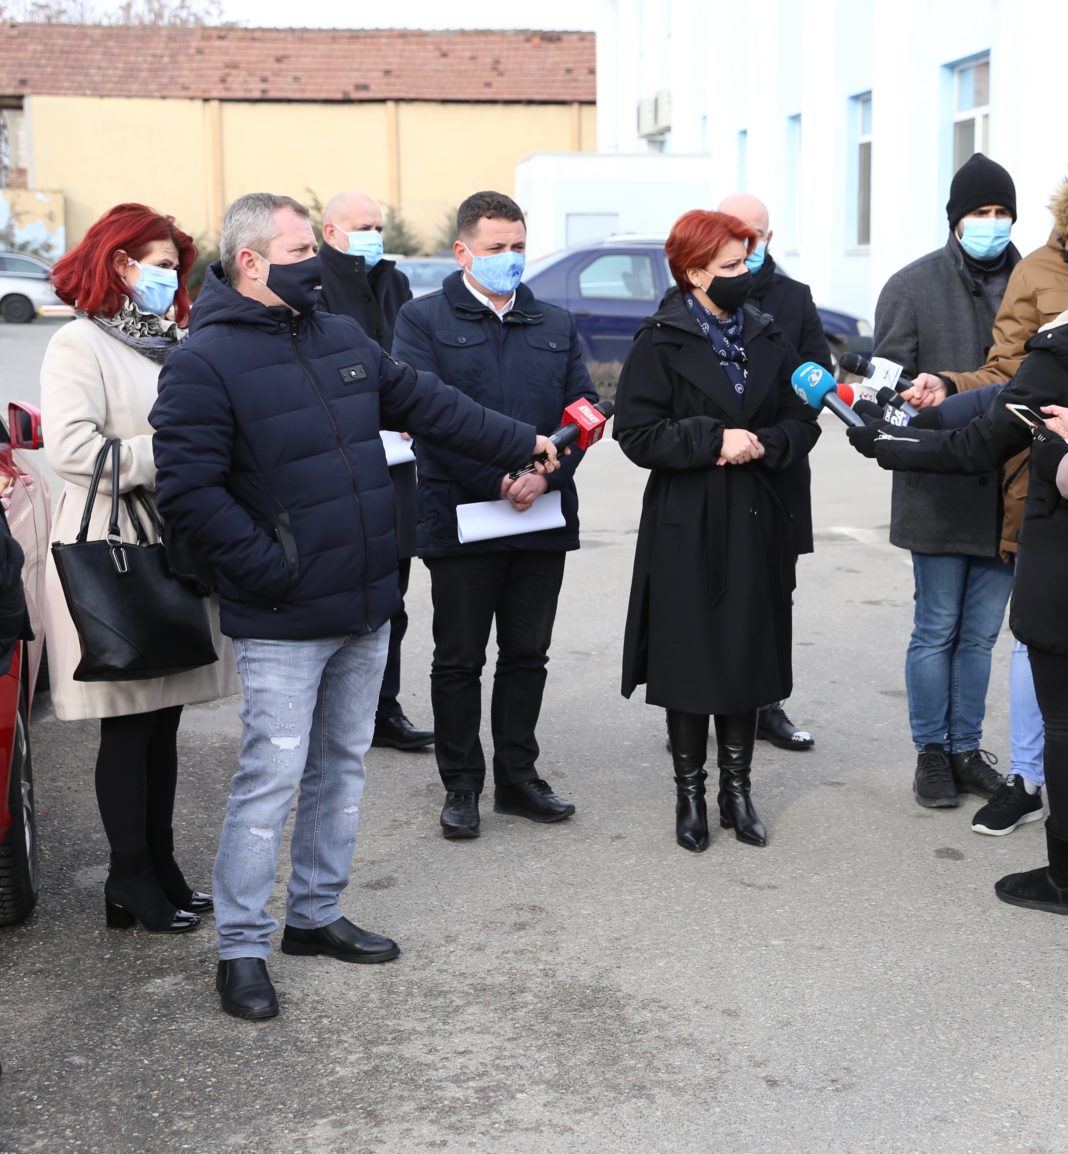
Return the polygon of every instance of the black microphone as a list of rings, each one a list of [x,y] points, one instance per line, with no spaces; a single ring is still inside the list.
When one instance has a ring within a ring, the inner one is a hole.
[[[907,419],[905,423],[917,415],[919,410],[908,403],[893,389],[885,386],[878,391],[876,398],[877,402],[885,407],[900,411]]]
[[[839,359],[839,366],[846,371],[870,379],[878,377],[888,384],[893,376],[892,387],[898,392],[902,392],[912,387],[913,381],[901,373],[902,366],[882,358],[878,358],[879,363],[868,360],[853,352],[845,352]]]

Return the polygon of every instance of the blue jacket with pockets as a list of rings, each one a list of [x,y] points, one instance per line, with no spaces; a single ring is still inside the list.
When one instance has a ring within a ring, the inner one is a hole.
[[[479,406],[459,391],[392,359],[350,318],[315,311],[294,316],[289,309],[267,307],[234,291],[215,263],[194,306],[189,335],[165,361],[152,414],[159,510],[219,584],[222,631],[233,637],[297,640],[375,631],[399,609],[392,486],[378,429],[406,430],[433,444],[446,444],[507,470],[530,460],[536,430]]]

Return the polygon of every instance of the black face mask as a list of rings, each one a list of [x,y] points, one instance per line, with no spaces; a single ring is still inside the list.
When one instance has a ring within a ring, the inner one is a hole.
[[[748,298],[752,290],[753,275],[747,270],[743,274],[731,277],[713,276],[707,288],[703,290],[710,301],[718,307],[728,311],[733,311],[742,306]]]
[[[302,261],[290,264],[270,263],[265,285],[287,305],[298,313],[307,313],[315,308],[322,291],[322,283],[320,259],[315,255]]]

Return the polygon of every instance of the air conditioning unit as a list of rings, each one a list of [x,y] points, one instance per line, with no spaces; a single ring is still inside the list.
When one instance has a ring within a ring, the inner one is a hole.
[[[649,137],[657,134],[656,121],[656,102],[654,98],[640,100],[637,107],[637,132],[640,137]]]
[[[655,119],[656,131],[660,133],[671,131],[671,90],[664,89],[657,92],[655,99]]]

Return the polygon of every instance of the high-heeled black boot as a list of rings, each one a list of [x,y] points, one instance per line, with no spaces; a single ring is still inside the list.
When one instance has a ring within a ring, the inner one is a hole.
[[[709,836],[705,795],[705,782],[707,775],[703,768],[706,760],[709,716],[667,710],[667,725],[677,788],[676,815],[676,839],[679,845],[692,852],[702,852],[709,846]]]
[[[715,716],[715,730],[718,744],[717,759],[720,775],[718,802],[722,828],[733,828],[737,839],[748,844],[764,847],[767,843],[767,832],[752,804],[750,796],[750,772],[756,732],[757,709],[743,713]]]
[[[191,931],[201,924],[201,918],[195,914],[176,908],[166,897],[155,874],[151,858],[147,850],[128,852],[112,852],[111,865],[105,885],[105,901],[106,921],[109,928],[127,929],[138,922],[148,931],[158,933],[181,933]]]
[[[179,909],[202,915],[213,910],[212,894],[191,889],[174,857],[173,846],[173,831],[169,828],[162,830],[147,830],[147,840],[153,866],[161,888],[169,901]]]

